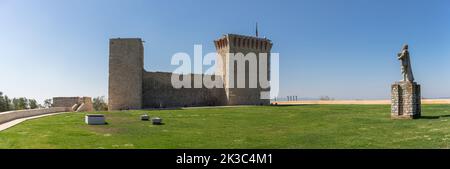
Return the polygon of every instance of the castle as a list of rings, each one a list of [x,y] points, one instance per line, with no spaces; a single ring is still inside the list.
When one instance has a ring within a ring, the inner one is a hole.
[[[210,76],[211,79],[223,79],[223,87],[219,88],[182,88],[178,89],[173,87],[171,83],[172,72],[148,72],[144,70],[144,54],[143,41],[138,38],[122,38],[110,39],[109,64],[109,86],[108,90],[109,106],[109,110],[121,110],[151,108],[179,107],[196,106],[244,105],[266,105],[270,104],[270,99],[261,99],[260,95],[261,91],[270,91],[270,89],[264,89],[259,85],[255,88],[249,88],[247,83],[244,88],[230,87],[230,82],[236,83],[236,75],[237,71],[234,71],[234,76],[227,74],[226,68],[231,63],[235,70],[237,63],[227,57],[227,53],[240,53],[244,54],[254,52],[258,57],[260,53],[268,53],[270,58],[270,53],[272,46],[272,42],[266,38],[260,38],[256,36],[248,36],[233,34],[227,34],[214,41],[215,47],[217,51],[217,59],[221,64],[217,66],[215,75],[199,75],[202,76]],[[246,82],[249,83],[249,68],[245,64]],[[259,64],[259,57],[256,58]],[[269,62],[267,66],[270,70]],[[268,70],[267,76],[270,74]],[[192,77],[196,75],[191,74]]]

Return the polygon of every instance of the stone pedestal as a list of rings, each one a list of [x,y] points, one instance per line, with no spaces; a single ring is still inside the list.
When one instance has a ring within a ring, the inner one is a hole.
[[[397,82],[391,85],[391,119],[410,119],[419,118],[421,115],[421,102],[420,85],[414,82]]]

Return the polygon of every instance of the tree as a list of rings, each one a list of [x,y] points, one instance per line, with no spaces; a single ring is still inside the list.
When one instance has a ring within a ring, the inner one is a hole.
[[[36,100],[34,99],[29,99],[28,101],[29,105],[29,109],[34,109],[38,108],[38,105]]]
[[[93,106],[96,111],[104,111],[108,110],[108,106],[105,100],[105,97],[103,96],[99,96],[101,97],[97,97],[93,99]]]
[[[0,112],[8,111],[13,110],[14,110],[14,106],[13,108],[11,101],[7,95],[4,95],[4,97],[2,92],[0,92]]]
[[[3,92],[0,92],[0,112],[15,110],[32,109],[41,108],[42,106],[38,104],[36,100],[34,99],[28,99],[24,97],[10,99],[7,95],[3,95]]]
[[[44,106],[45,108],[49,108],[52,107],[52,99],[47,99],[45,100],[44,101]]]
[[[19,110],[28,109],[29,107],[28,100],[24,97],[20,97],[22,98],[14,98],[13,101],[14,108],[15,110]]]
[[[13,110],[13,106],[11,105],[11,101],[7,95],[5,95],[4,98],[6,105],[5,104],[6,108],[6,112],[7,111]]]
[[[0,92],[0,112],[2,112],[7,111],[6,104],[7,104],[5,98],[4,100],[3,94],[4,93]]]

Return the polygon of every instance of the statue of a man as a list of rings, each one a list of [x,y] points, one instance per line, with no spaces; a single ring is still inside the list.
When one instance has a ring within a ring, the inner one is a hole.
[[[414,80],[414,79],[411,66],[410,60],[410,56],[408,50],[408,46],[409,45],[405,44],[401,52],[397,54],[399,60],[401,60],[401,67],[403,78],[402,82],[403,81],[413,82]]]

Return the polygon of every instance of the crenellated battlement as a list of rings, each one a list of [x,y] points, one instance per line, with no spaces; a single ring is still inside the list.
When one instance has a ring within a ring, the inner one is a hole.
[[[261,52],[265,52],[270,51],[272,47],[272,43],[269,39],[265,38],[261,38],[252,36],[239,35],[235,34],[227,34],[222,37],[214,41],[215,46],[217,50],[220,50],[226,48],[245,48],[255,50],[257,50]]]
[[[267,53],[268,58],[266,67],[270,69],[270,53],[273,45],[270,39],[253,36],[249,36],[233,34],[226,34],[214,41],[217,52],[217,59],[218,63],[216,69],[216,75],[220,75],[224,81],[225,92],[227,96],[227,101],[228,105],[265,105],[270,104],[270,100],[266,99],[261,99],[260,94],[262,91],[266,91],[271,89],[264,89],[259,86],[255,88],[250,88],[250,75],[245,75],[245,88],[232,87],[237,86],[238,76],[238,67],[239,61],[234,58],[230,57],[230,54],[238,54],[240,53],[245,55],[253,53],[257,56],[262,53]],[[241,65],[246,65],[244,68],[245,74],[249,74],[251,69],[250,62],[251,59],[247,60],[243,58],[240,60]],[[257,57],[252,64],[256,64],[256,73],[260,72],[261,65],[259,65],[261,57]],[[269,77],[270,71],[267,69],[267,79],[271,79]],[[233,73],[228,70],[234,70],[234,75]]]

